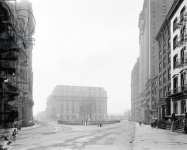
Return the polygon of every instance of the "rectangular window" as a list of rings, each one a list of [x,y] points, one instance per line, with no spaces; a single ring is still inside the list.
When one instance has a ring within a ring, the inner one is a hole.
[[[181,73],[181,86],[183,89],[184,85],[184,73]]]
[[[186,111],[186,102],[187,101],[183,100],[181,102],[181,114],[185,113]]]
[[[178,19],[176,17],[175,20],[173,22],[173,31],[174,33],[177,28],[177,23]]]
[[[178,91],[178,78],[176,76],[173,80],[173,87],[174,93],[177,93]]]
[[[173,58],[173,69],[175,69],[178,65],[178,55],[175,55]]]
[[[173,110],[175,114],[178,114],[178,106],[177,102],[173,102]]]
[[[169,115],[171,114],[171,110],[170,106],[171,108],[170,100],[167,100],[166,103],[166,114]]]
[[[186,28],[185,25],[181,28],[180,33],[180,40],[181,44],[183,44],[185,39],[185,32]]]
[[[184,6],[181,11],[180,14],[180,22],[182,23],[184,20],[185,11],[186,7]]]
[[[180,53],[181,57],[181,64],[184,64],[184,47],[181,51],[181,55]]]
[[[184,48],[184,64],[187,64],[187,52]]]
[[[178,36],[176,35],[173,40],[173,50],[175,50],[175,49],[178,45],[177,46],[178,42]]]

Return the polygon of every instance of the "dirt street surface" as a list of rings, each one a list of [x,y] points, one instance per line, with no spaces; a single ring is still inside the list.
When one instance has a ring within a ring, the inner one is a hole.
[[[161,150],[180,150],[187,149],[187,135],[178,133],[173,133],[167,130],[154,129],[148,126],[143,125],[141,126],[135,123],[127,121],[123,121],[119,123],[109,125],[105,125],[100,128],[96,126],[76,126],[60,125],[56,123],[42,123],[34,127],[25,128],[19,133],[15,142],[11,146],[11,150]]]

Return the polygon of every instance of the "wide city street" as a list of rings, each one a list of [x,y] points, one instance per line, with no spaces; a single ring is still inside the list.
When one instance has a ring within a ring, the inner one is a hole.
[[[119,123],[109,125],[105,125],[100,128],[96,126],[76,126],[60,125],[54,122],[46,123],[41,123],[33,127],[24,128],[22,131],[20,131],[15,142],[11,146],[11,150],[180,150],[187,149],[187,135],[180,133],[174,133],[168,130],[154,129],[148,126],[144,125],[139,126],[138,124],[131,122],[127,121],[123,121]]]

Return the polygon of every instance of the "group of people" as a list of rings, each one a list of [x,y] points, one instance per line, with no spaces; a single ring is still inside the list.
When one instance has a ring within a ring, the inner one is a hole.
[[[171,118],[168,118],[170,119],[163,121],[166,123],[167,122],[171,125],[170,128],[172,132],[176,130],[177,128],[177,122],[179,119],[178,120],[175,114],[176,113],[172,113]],[[183,127],[184,129],[184,133],[187,133],[187,112],[186,112],[183,118],[180,120],[182,125],[179,127]],[[160,121],[156,119],[151,123],[151,127],[159,127],[159,123]]]
[[[102,123],[99,123],[98,126],[99,127],[101,128],[103,125]]]
[[[88,120],[82,120],[82,125],[87,126],[88,124]],[[104,124],[100,122],[98,123],[97,124],[98,127],[102,127],[103,125]]]

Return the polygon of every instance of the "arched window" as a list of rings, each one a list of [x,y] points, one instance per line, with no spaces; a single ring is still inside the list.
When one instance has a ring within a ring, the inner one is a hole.
[[[177,23],[178,19],[176,17],[173,22],[173,33],[177,28]]]
[[[181,114],[185,113],[186,111],[186,102],[187,101],[183,100],[181,102]]]
[[[175,69],[177,67],[178,63],[178,55],[176,54],[173,58],[173,68]]]
[[[178,36],[176,35],[173,39],[173,50],[175,50],[175,49],[178,45],[177,46],[178,42]]]
[[[173,78],[173,92],[176,93],[178,92],[178,77],[177,76]]]
[[[184,21],[184,17],[186,8],[185,6],[181,9],[180,14],[180,22],[183,22]]]
[[[182,48],[180,53],[181,63],[182,64],[184,64],[184,48]]]

